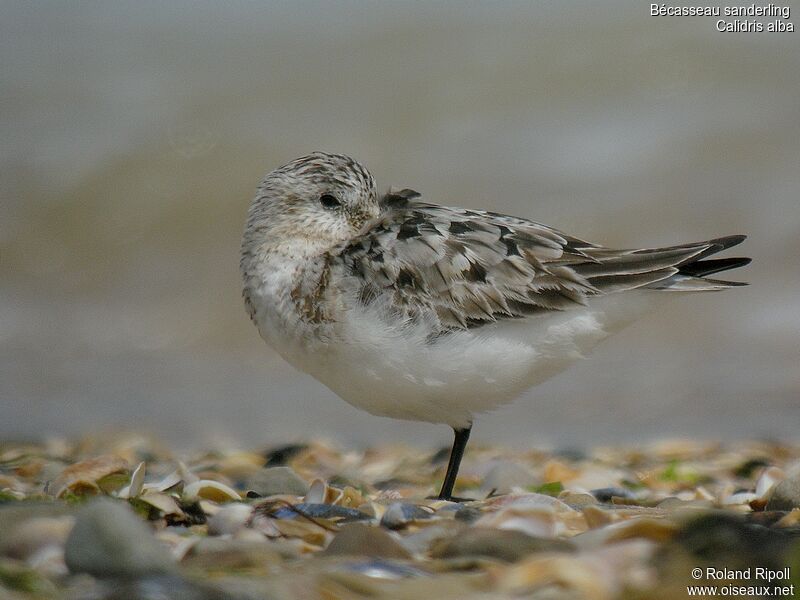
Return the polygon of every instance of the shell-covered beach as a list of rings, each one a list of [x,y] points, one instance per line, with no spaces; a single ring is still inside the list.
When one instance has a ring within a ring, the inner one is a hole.
[[[704,597],[704,591],[687,592],[687,586],[711,586],[748,597],[791,597],[800,572],[800,445],[765,441],[726,443],[673,440],[637,446],[516,450],[477,445],[468,451],[456,489],[459,502],[433,500],[446,467],[447,451],[383,445],[360,450],[319,442],[250,448],[221,447],[177,455],[151,438],[123,433],[82,439],[0,444],[0,597],[12,600],[48,598],[83,599],[161,598],[222,599],[447,598],[627,599]]]

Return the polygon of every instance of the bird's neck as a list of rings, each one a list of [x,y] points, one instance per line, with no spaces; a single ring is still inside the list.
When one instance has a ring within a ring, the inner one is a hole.
[[[309,304],[308,297],[318,298],[327,269],[329,245],[303,236],[299,236],[277,243],[264,243],[252,246],[243,245],[241,265],[243,281],[243,294],[247,310],[265,340],[281,352],[278,345],[309,330],[309,321],[313,321],[317,309],[316,305]]]

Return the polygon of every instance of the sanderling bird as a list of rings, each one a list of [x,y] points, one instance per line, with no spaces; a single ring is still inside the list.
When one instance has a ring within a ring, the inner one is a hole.
[[[450,499],[475,415],[504,404],[583,357],[592,347],[642,314],[667,292],[720,290],[746,284],[712,279],[707,276],[750,263],[750,258],[707,259],[711,255],[742,242],[746,236],[738,235],[662,248],[612,249],[582,240],[542,224],[512,216],[427,203],[412,189],[393,190],[381,196],[368,169],[348,156],[316,152],[279,167],[265,177],[249,209],[240,252],[245,305],[261,336],[290,364],[316,378],[348,402],[375,415],[445,424],[454,428],[454,441],[439,498]]]

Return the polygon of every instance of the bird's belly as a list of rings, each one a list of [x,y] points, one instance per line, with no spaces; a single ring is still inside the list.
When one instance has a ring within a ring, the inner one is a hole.
[[[509,319],[467,331],[458,331],[429,342],[425,325],[393,324],[368,313],[350,315],[336,341],[309,350],[288,359],[296,366],[312,375],[352,405],[376,415],[446,424],[459,428],[471,422],[474,414],[489,410],[512,400],[523,392],[563,370],[586,354],[599,342],[637,316],[639,312],[629,299],[627,308],[598,301],[591,306],[569,311],[519,319]]]

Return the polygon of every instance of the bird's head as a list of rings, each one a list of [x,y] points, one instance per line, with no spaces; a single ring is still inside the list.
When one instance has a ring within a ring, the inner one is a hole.
[[[249,209],[242,245],[243,261],[248,253],[256,254],[265,250],[274,250],[306,257],[323,253],[350,239],[360,231],[367,222],[377,217],[380,211],[374,179],[366,168],[348,156],[316,152],[292,161],[268,174],[263,181]]]

